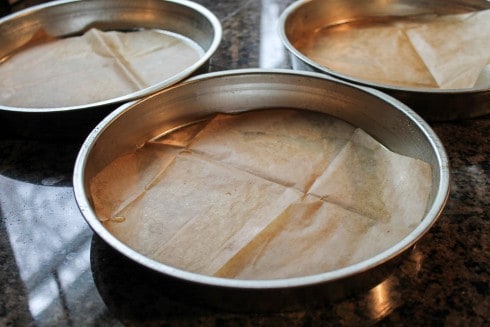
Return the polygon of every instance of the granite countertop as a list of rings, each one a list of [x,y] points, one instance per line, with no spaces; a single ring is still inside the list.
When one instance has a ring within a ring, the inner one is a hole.
[[[373,288],[340,300],[305,304],[298,309],[268,313],[238,313],[187,302],[175,298],[171,288],[159,282],[159,277],[124,258],[94,235],[82,217],[74,199],[71,180],[74,161],[83,138],[47,140],[19,137],[10,133],[0,133],[0,293],[0,326],[76,326],[87,325],[108,326],[149,324],[156,325],[252,326],[269,325],[307,326],[326,325],[416,325],[481,326],[490,324],[490,244],[489,139],[490,121],[488,116],[470,120],[430,124],[445,145],[451,165],[451,191],[446,207],[435,225],[418,243],[408,256],[399,262],[382,282]],[[281,0],[225,1],[198,0],[217,15],[223,26],[223,41],[211,64],[211,71],[251,67],[274,68],[290,68],[289,60],[277,37],[274,24],[278,16],[291,1]],[[12,7],[13,12],[43,1],[22,1]]]

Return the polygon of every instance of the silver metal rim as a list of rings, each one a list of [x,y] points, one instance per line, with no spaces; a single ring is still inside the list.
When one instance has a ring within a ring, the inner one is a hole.
[[[443,146],[436,134],[424,120],[408,107],[394,98],[374,89],[360,86],[335,79],[319,73],[301,72],[277,69],[268,70],[258,69],[240,69],[206,74],[191,79],[181,84],[168,88],[184,87],[188,84],[197,83],[202,80],[236,75],[251,74],[281,74],[307,76],[315,78],[328,79],[356,88],[384,100],[406,114],[423,132],[431,142],[440,168],[440,180],[434,202],[423,221],[405,238],[389,249],[371,258],[356,264],[337,270],[315,275],[294,278],[271,280],[245,280],[229,279],[207,276],[189,272],[171,267],[146,257],[130,248],[118,240],[110,233],[105,228],[97,218],[84,191],[84,168],[87,162],[87,158],[99,136],[113,121],[137,104],[147,99],[123,105],[105,118],[90,134],[82,145],[75,164],[73,180],[74,194],[81,212],[89,225],[104,241],[124,255],[144,266],[160,273],[191,282],[219,287],[243,289],[276,289],[307,286],[331,282],[361,273],[372,269],[392,259],[411,247],[425,234],[436,221],[443,209],[449,193],[449,180],[450,180],[448,159]],[[158,96],[168,90],[164,90],[151,96]]]
[[[291,54],[300,60],[309,65],[318,71],[340,79],[360,85],[379,88],[388,90],[399,91],[424,93],[441,94],[467,94],[476,93],[484,91],[489,91],[490,87],[483,87],[467,89],[440,89],[432,88],[395,86],[387,84],[383,84],[353,77],[330,69],[315,62],[303,54],[294,47],[289,40],[286,34],[286,22],[290,15],[307,2],[300,0],[293,3],[286,8],[280,16],[278,21],[279,33],[280,38],[283,44]]]
[[[206,62],[207,62],[216,51],[222,39],[222,27],[218,19],[213,13],[203,6],[194,2],[186,0],[166,0],[164,1],[171,2],[190,8],[198,12],[208,19],[213,28],[214,34],[212,43],[201,59],[180,73],[166,80],[135,92],[119,97],[97,102],[82,105],[50,108],[25,108],[6,106],[0,104],[0,110],[30,113],[44,113],[61,112],[88,109],[95,109],[100,107],[119,104],[137,99],[155,92],[173,84],[189,76]],[[53,7],[65,5],[69,3],[75,3],[85,1],[83,0],[57,0],[54,1],[30,7],[0,19],[0,25],[13,18],[31,14],[48,9]]]

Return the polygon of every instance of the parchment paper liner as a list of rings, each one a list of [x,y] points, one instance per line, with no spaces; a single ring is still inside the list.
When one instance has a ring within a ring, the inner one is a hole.
[[[268,279],[300,276],[324,272],[361,261],[388,248],[409,233],[424,215],[431,184],[431,169],[427,163],[390,152],[365,133],[343,122],[318,113],[279,110],[263,112],[251,112],[237,116],[219,115],[211,121],[193,138],[189,136],[197,132],[195,126],[190,132],[182,131],[189,142],[175,142],[178,137],[172,136],[168,145],[164,137],[134,153],[118,158],[92,180],[91,190],[97,213],[109,230],[125,243],[149,257],[184,270],[223,277],[246,279]],[[316,151],[326,147],[328,143],[334,143],[326,155]],[[277,153],[290,160],[273,160]],[[318,155],[322,158],[316,164],[308,163]],[[341,133],[331,133],[338,128]],[[155,159],[163,169],[158,169]],[[260,154],[261,160],[253,160]]]

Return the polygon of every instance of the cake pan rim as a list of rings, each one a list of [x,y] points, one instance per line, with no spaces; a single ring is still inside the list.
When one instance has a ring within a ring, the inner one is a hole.
[[[307,1],[297,0],[289,5],[280,15],[278,21],[278,33],[283,45],[285,46],[288,51],[298,59],[320,72],[354,84],[359,85],[389,90],[392,91],[398,91],[410,93],[421,93],[446,95],[461,94],[461,95],[468,94],[486,92],[490,92],[490,85],[470,88],[463,88],[447,89],[423,87],[400,86],[376,82],[365,79],[361,79],[351,75],[345,74],[322,65],[311,59],[302,53],[295,47],[291,43],[285,31],[288,18],[297,10],[301,7],[312,1],[319,1],[317,0],[311,0]]]
[[[38,114],[47,113],[58,113],[82,110],[98,110],[96,108],[112,106],[116,107],[126,102],[136,100],[171,86],[189,77],[208,62],[217,50],[221,42],[223,33],[222,25],[216,15],[204,6],[195,2],[188,0],[165,0],[165,1],[186,7],[195,11],[204,17],[210,23],[214,34],[208,50],[204,49],[204,55],[193,64],[177,74],[157,83],[136,91],[116,97],[108,99],[85,104],[55,107],[17,107],[4,105],[0,103],[0,111]],[[38,4],[0,18],[0,26],[14,19],[29,15],[34,15],[51,8],[71,4],[82,3],[86,0],[55,0],[46,3]]]
[[[75,199],[84,218],[93,230],[108,244],[130,259],[159,273],[190,282],[211,286],[239,289],[278,289],[296,287],[302,287],[333,282],[371,270],[397,257],[415,244],[420,238],[424,236],[438,219],[445,205],[449,192],[449,166],[448,159],[441,141],[426,122],[416,113],[398,100],[378,90],[346,82],[320,73],[299,71],[283,69],[255,69],[241,69],[209,73],[195,77],[154,94],[147,98],[122,105],[102,120],[99,124],[88,136],[82,146],[76,159],[73,178],[73,183]],[[411,119],[430,141],[432,148],[435,152],[440,170],[440,176],[438,190],[432,205],[425,215],[421,223],[404,238],[388,249],[370,258],[346,267],[324,273],[291,278],[254,280],[232,279],[209,276],[190,272],[169,266],[165,264],[149,258],[134,250],[120,241],[106,229],[98,219],[84,190],[84,168],[87,162],[88,155],[103,131],[118,117],[139,104],[161,94],[177,88],[203,80],[245,74],[278,74],[297,75],[328,80],[355,88],[388,102]]]

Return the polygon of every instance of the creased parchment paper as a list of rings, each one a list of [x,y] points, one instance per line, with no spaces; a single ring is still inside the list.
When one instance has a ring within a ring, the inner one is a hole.
[[[151,258],[187,271],[228,278],[251,279],[268,279],[297,277],[330,271],[365,260],[397,243],[418,225],[425,212],[431,185],[431,167],[427,163],[391,152],[363,131],[325,114],[292,110],[268,110],[231,115],[218,115],[205,124],[189,126],[180,131],[181,143],[175,133],[149,143],[134,153],[121,156],[92,179],[90,189],[97,214],[109,231],[127,245]]]
[[[409,87],[422,87],[446,89],[461,89],[490,86],[490,9],[464,14],[441,16],[431,15],[358,21],[326,27],[315,32],[306,40],[302,40],[296,45],[299,50],[312,60],[335,71],[354,77],[384,84]]]
[[[126,95],[170,78],[198,61],[203,56],[203,50],[189,40],[173,34],[154,30],[145,30],[128,32],[102,31],[91,29],[83,35],[59,39],[35,37],[18,52],[7,58],[0,65],[0,104],[15,107],[40,108],[72,106],[92,103]],[[36,35],[44,35],[40,32]]]

